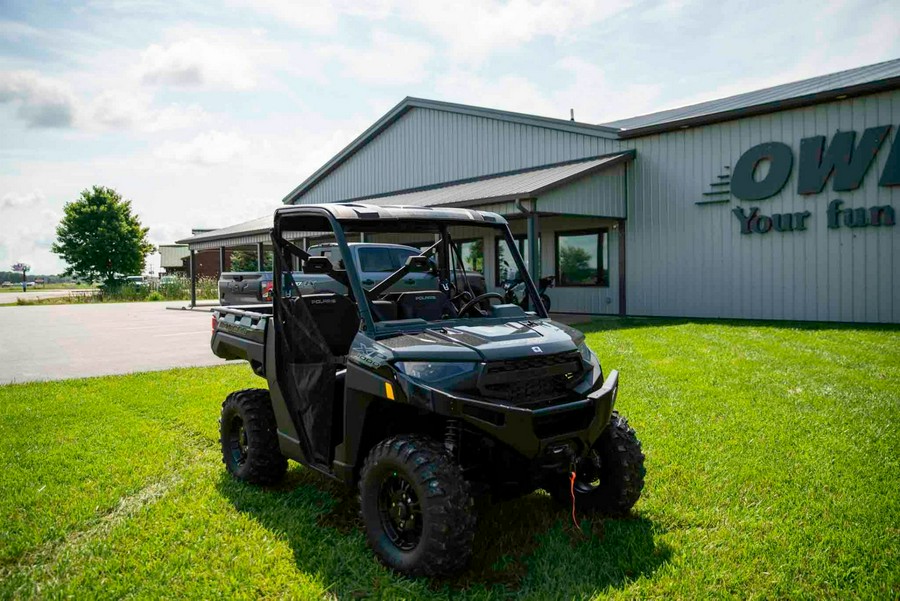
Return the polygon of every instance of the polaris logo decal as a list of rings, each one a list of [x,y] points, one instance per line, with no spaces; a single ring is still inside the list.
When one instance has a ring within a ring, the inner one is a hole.
[[[310,299],[310,304],[334,304],[337,302],[336,299],[312,299],[311,301]]]
[[[437,297],[432,295],[430,296],[418,296],[414,297],[415,302],[416,301],[435,300],[437,299]]]
[[[533,346],[532,345],[531,350],[536,353],[541,353],[543,352],[540,346]]]

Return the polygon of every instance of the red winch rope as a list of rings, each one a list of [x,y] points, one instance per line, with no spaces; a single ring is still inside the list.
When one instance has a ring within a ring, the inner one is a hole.
[[[576,517],[576,506],[574,489],[574,485],[576,477],[576,473],[574,471],[570,473],[570,492],[572,500],[572,517],[573,523],[578,531],[584,534],[578,523]]]

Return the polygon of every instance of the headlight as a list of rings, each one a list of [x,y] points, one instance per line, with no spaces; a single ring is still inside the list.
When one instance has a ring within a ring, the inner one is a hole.
[[[594,354],[593,353],[586,344],[584,340],[578,345],[578,351],[580,352],[582,359],[586,362],[591,363],[594,358]]]
[[[477,369],[478,364],[473,362],[424,362],[403,361],[394,363],[397,370],[411,377],[430,384],[442,382],[451,379],[455,380],[471,374]]]

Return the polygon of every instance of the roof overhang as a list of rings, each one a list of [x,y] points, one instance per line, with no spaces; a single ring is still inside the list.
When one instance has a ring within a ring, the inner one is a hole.
[[[635,150],[546,165],[532,169],[509,172],[436,186],[400,191],[389,194],[351,199],[338,203],[287,206],[277,209],[278,214],[328,212],[341,221],[385,218],[394,219],[436,219],[471,223],[475,221],[501,223],[505,220],[497,214],[474,210],[480,205],[535,198],[549,191],[634,159]],[[193,250],[269,242],[274,222],[273,216],[269,215],[250,221],[179,240],[178,244],[187,244]]]

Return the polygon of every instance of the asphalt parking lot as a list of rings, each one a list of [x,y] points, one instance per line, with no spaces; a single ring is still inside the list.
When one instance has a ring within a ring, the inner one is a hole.
[[[0,307],[0,384],[116,374],[192,366],[215,365],[224,363],[210,351],[211,315],[207,310],[166,310],[167,303],[125,303]]]

